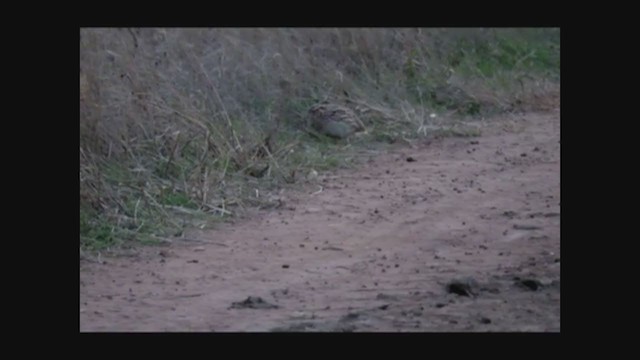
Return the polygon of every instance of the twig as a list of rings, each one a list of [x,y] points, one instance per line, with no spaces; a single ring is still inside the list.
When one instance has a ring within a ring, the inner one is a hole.
[[[212,210],[214,210],[220,212],[224,214],[233,215],[233,213],[223,208],[218,207],[207,204],[204,204],[203,206]]]
[[[137,224],[137,215],[138,207],[140,202],[140,198],[139,198],[136,203],[134,210],[134,224],[138,225]]]
[[[203,177],[204,177],[203,181],[202,190],[202,198],[201,205],[207,204],[206,203],[207,197],[209,189],[209,172],[210,170],[205,165],[204,173]]]
[[[181,212],[186,214],[193,215],[198,213],[198,211],[193,209],[189,209],[184,207],[178,206],[169,205],[165,205],[166,208],[169,209]]]
[[[164,172],[164,176],[166,177],[168,173],[169,168],[174,158],[177,148],[179,141],[180,134],[178,134],[175,139],[173,146],[170,153],[169,158],[165,166]]]

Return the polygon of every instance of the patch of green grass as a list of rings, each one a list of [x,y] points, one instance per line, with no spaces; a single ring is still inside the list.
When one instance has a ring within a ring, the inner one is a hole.
[[[511,71],[518,72],[525,72],[533,74],[559,74],[560,69],[559,42],[559,31],[555,37],[552,29],[530,29],[514,32],[495,32],[494,38],[482,41],[465,39],[460,39],[453,53],[451,63],[457,71],[464,75],[480,75],[484,77],[492,77],[498,74]]]
[[[92,217],[81,214],[80,229],[80,244],[81,248],[92,251],[110,249],[119,247],[126,243],[131,243],[156,244],[160,241],[158,237],[168,237],[179,234],[182,230],[182,226],[176,226],[174,218],[172,223],[166,218],[154,211],[150,211],[147,206],[143,206],[138,211],[135,224],[131,218],[112,216],[94,216]]]
[[[159,202],[164,205],[177,206],[194,209],[198,207],[197,206],[188,195],[180,192],[168,192],[163,196],[159,198]]]
[[[126,161],[108,161],[102,168],[103,174],[105,181],[110,182],[116,184],[122,183],[126,183],[132,180],[132,174]]]
[[[325,155],[322,157],[322,161],[319,161],[316,165],[317,168],[321,170],[328,170],[330,169],[339,167],[344,164],[344,159],[342,159],[336,155]]]
[[[516,91],[522,90],[522,79],[528,77],[547,78],[558,81],[560,77],[560,46],[559,29],[496,29],[477,37],[461,37],[448,46],[447,51],[439,60],[431,61],[415,48],[409,52],[403,70],[405,88],[414,104],[428,107],[438,112],[441,108],[457,109],[460,114],[475,116],[486,113],[486,103],[475,101],[472,97],[462,96],[442,91],[450,86],[449,82],[454,75],[459,80],[481,79],[493,91],[512,94]]]
[[[120,235],[121,229],[114,225],[96,216],[91,216],[81,212],[80,217],[80,243],[81,247],[91,250],[100,250],[120,245],[124,242]]]

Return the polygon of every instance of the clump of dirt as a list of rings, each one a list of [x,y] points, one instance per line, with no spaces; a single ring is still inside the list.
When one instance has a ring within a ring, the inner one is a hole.
[[[265,301],[260,297],[254,297],[250,296],[243,301],[239,302],[233,302],[230,308],[235,309],[247,309],[245,308],[254,309],[277,309],[279,306],[272,304]]]

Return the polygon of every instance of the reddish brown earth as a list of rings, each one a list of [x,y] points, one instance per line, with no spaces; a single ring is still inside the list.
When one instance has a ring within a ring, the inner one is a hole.
[[[319,179],[323,192],[316,185],[305,192],[285,192],[285,204],[280,209],[261,212],[211,231],[189,234],[190,241],[176,241],[168,246],[140,248],[135,256],[107,258],[105,262],[80,261],[80,331],[89,331],[463,331],[560,331],[560,114],[557,110],[492,120],[484,128],[481,138],[445,138],[413,147],[363,155],[364,165],[356,169],[342,170]],[[460,285],[447,286],[453,281],[461,281]]]

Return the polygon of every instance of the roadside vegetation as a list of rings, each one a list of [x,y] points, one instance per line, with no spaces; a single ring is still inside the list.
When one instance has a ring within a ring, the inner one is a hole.
[[[315,174],[354,164],[353,150],[415,140],[431,136],[478,136],[481,132],[474,122],[507,112],[531,111],[546,108],[549,94],[560,94],[560,29],[391,29],[272,28],[262,29],[156,29],[150,28],[116,29],[82,28],[80,38],[80,251],[101,251],[139,244],[156,243],[181,236],[186,229],[211,227],[250,208],[278,207],[277,196],[279,189],[311,182]],[[309,132],[305,117],[310,106],[323,100],[353,108],[368,130],[347,140],[336,140]]]

